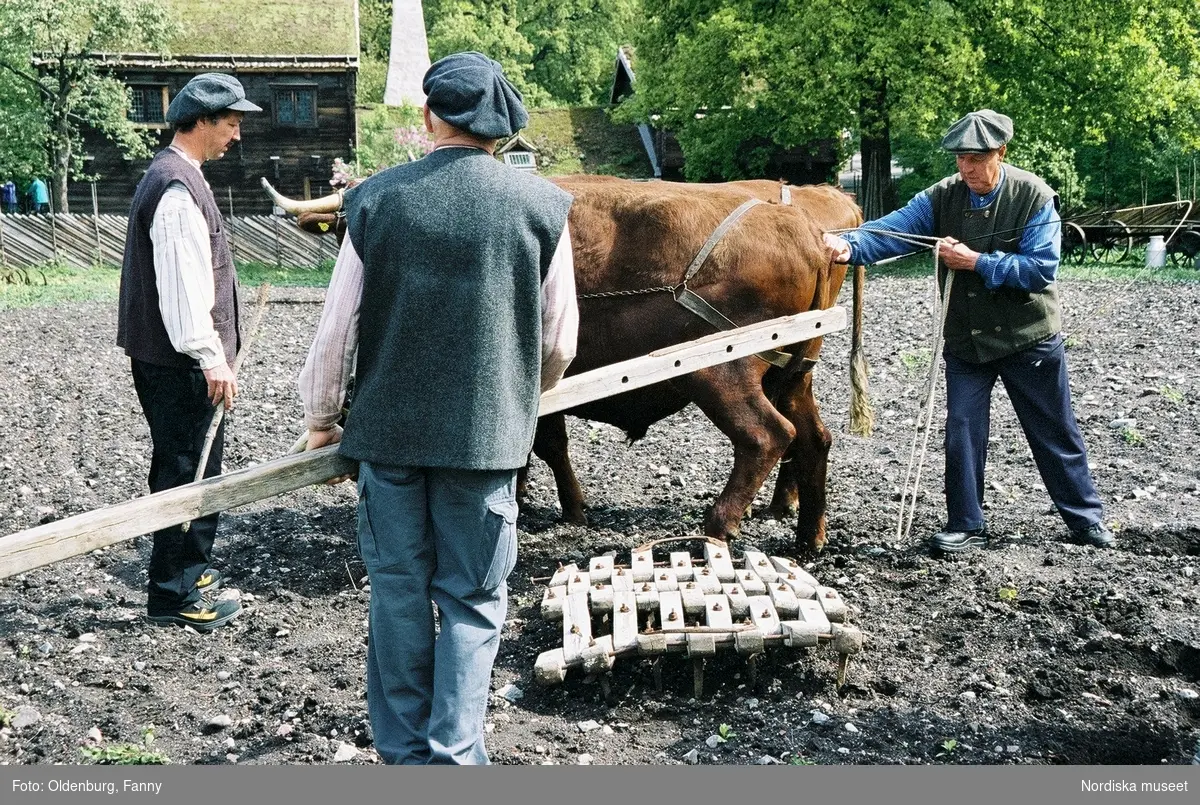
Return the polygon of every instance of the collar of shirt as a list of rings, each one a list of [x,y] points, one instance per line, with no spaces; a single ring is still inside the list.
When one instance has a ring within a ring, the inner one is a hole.
[[[203,176],[203,173],[201,169],[201,163],[193,159],[185,152],[183,150],[172,144],[167,147],[179,154]]]
[[[1006,174],[1006,170],[1002,164],[1001,169],[1000,177],[995,188],[985,195],[981,196],[977,194],[972,190],[969,193],[970,203],[972,208],[981,208],[991,205],[995,200],[1005,180]]]

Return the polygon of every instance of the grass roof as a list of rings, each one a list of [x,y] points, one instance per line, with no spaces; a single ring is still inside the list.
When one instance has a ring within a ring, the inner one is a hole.
[[[618,124],[611,121],[605,108],[595,107],[529,109],[530,119],[528,126],[521,132],[522,136],[538,150],[539,172],[546,175],[583,173],[614,175],[629,178],[648,178],[652,176],[652,169],[636,127],[631,124]]]
[[[328,56],[359,55],[355,15],[355,0],[324,0],[318,3],[296,0],[164,0],[176,13],[184,27],[184,34],[170,45],[174,55],[224,54],[241,55],[313,55]]]

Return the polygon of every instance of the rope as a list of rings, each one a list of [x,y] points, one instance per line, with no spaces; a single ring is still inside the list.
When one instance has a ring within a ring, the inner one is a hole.
[[[910,451],[910,455],[902,490],[896,535],[898,541],[904,541],[910,535],[920,488],[920,479],[927,451],[929,436],[932,429],[933,406],[938,376],[938,359],[944,338],[944,328],[948,312],[949,301],[955,272],[949,269],[940,299],[931,355],[930,369],[923,394],[923,409],[919,407],[916,426]],[[934,247],[933,252],[935,284],[939,266],[938,250]],[[921,437],[921,410],[925,413],[924,438]],[[905,523],[905,512],[906,498],[908,502],[908,517]],[[919,459],[917,455],[917,444],[919,440],[921,444]],[[910,499],[909,494],[910,477],[912,482]]]

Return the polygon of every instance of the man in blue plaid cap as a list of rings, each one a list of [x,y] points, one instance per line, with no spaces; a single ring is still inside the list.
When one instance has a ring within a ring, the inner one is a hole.
[[[204,162],[221,158],[240,138],[240,123],[245,113],[262,109],[247,99],[240,81],[227,74],[208,73],[195,76],[175,95],[165,116],[175,131],[170,145],[156,156],[138,184],[130,210],[120,289],[117,342],[130,358],[134,384],[150,430],[153,448],[149,479],[151,493],[193,482],[216,403],[230,409],[238,389],[232,367],[240,342],[236,273],[220,212],[201,169]],[[222,574],[210,566],[219,515],[215,514],[193,520],[187,528],[175,526],[155,531],[149,569],[147,618],[158,625],[186,625],[206,632],[231,622],[242,609],[236,600],[210,600],[208,594],[221,587]],[[213,442],[203,477],[220,475],[224,437],[224,420]]]
[[[982,506],[992,390],[998,378],[1003,382],[1025,433],[1041,477],[1074,542],[1098,548],[1112,547],[1116,539],[1103,521],[1103,507],[1089,470],[1086,451],[1072,407],[1064,351],[1056,276],[1060,258],[1061,230],[1057,194],[1040,178],[1003,161],[1014,129],[1010,118],[988,109],[969,113],[949,127],[941,146],[955,155],[959,172],[918,194],[907,206],[843,236],[824,236],[837,261],[867,264],[911,251],[911,245],[896,238],[871,233],[871,229],[938,237],[939,285],[943,287],[949,270],[955,272],[944,329],[947,402],[945,449],[946,527],[931,538],[932,549],[947,554],[987,546],[989,539]]]
[[[506,580],[517,559],[516,472],[531,450],[541,392],[557,383],[574,355],[578,317],[567,215],[572,198],[549,182],[507,167],[492,156],[498,140],[517,132],[529,120],[520,95],[491,58],[469,51],[434,62],[424,77],[424,120],[436,143],[430,155],[376,174],[345,193],[347,232],[334,270],[319,328],[300,379],[310,450],[340,441],[340,453],[359,462],[358,544],[371,584],[367,666],[368,706],[376,749],[385,762],[396,764],[487,764],[484,723],[491,672],[508,606]],[[357,354],[355,397],[343,434],[337,426],[349,372]],[[437,605],[440,630],[435,628],[431,601]]]

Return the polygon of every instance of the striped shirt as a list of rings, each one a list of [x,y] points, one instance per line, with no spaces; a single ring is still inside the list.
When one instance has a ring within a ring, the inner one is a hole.
[[[327,430],[335,425],[339,419],[348,381],[353,372],[358,345],[360,310],[364,276],[364,265],[350,238],[346,237],[343,242],[332,275],[318,329],[299,379],[299,391],[304,407],[306,427],[314,431]],[[542,334],[541,387],[542,392],[554,386],[562,377],[575,355],[579,320],[574,273],[573,255],[568,226],[565,225],[541,288]]]
[[[213,325],[211,312],[216,302],[209,229],[199,206],[182,183],[173,181],[158,203],[150,228],[160,313],[173,349],[198,360],[201,369],[210,369],[226,363],[221,340]],[[174,146],[169,146],[181,155],[200,172],[200,164]]]
[[[981,254],[974,268],[989,289],[1008,287],[1033,292],[1041,291],[1055,281],[1061,250],[1061,220],[1052,200],[1032,216],[1025,226],[1016,252],[997,251]],[[904,207],[842,235],[851,247],[851,263],[868,264],[913,252],[915,247],[908,242],[884,235],[869,234],[869,230],[874,229],[935,237],[932,201],[923,190]],[[972,208],[986,207],[994,202],[1007,175],[1002,167],[1000,181],[992,191],[982,197],[971,190],[969,195]]]

